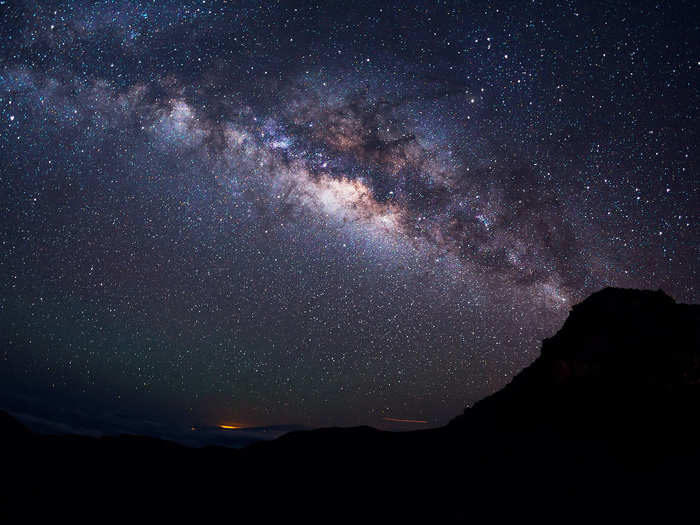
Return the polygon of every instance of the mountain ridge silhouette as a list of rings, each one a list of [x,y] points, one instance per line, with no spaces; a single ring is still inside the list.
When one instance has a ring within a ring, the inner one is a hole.
[[[332,428],[291,432],[275,440],[255,443],[241,450],[212,447],[193,449],[153,438],[130,436],[93,438],[81,436],[42,436],[33,434],[6,413],[0,413],[0,428],[6,460],[19,466],[5,472],[13,487],[3,495],[2,507],[21,516],[39,500],[55,513],[82,518],[92,517],[122,501],[124,510],[147,509],[150,517],[226,516],[226,508],[247,518],[287,519],[296,513],[312,522],[339,518],[416,521],[425,520],[464,521],[483,516],[499,520],[531,516],[544,521],[573,520],[575,515],[591,518],[628,519],[634,516],[667,518],[691,510],[700,458],[700,426],[695,419],[700,405],[700,305],[679,304],[663,292],[605,288],[576,305],[557,334],[543,341],[541,355],[501,390],[476,403],[443,427],[402,433],[385,432],[370,427]]]

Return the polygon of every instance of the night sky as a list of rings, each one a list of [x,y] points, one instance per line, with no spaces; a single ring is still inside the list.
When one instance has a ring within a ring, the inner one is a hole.
[[[693,2],[396,2],[207,2],[0,2],[0,402],[4,408],[71,429],[166,433],[196,425],[367,425],[396,430],[442,425],[469,405],[496,390],[537,357],[541,338],[555,334],[574,304],[604,286],[662,289],[680,302],[700,302],[698,267],[700,17]]]

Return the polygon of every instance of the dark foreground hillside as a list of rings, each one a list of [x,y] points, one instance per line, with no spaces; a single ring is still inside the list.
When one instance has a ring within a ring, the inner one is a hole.
[[[662,292],[610,289],[599,291],[574,308],[560,332],[543,342],[541,356],[502,390],[475,405],[443,428],[409,433],[386,433],[367,427],[294,432],[271,442],[260,442],[242,450],[215,448],[192,449],[155,439],[129,436],[104,438],[36,436],[4,412],[0,418],[3,484],[0,517],[29,523],[39,518],[99,521],[116,518],[138,523],[172,520],[278,521],[424,521],[429,522],[531,520],[567,522],[695,519],[700,469],[700,306],[677,304]]]

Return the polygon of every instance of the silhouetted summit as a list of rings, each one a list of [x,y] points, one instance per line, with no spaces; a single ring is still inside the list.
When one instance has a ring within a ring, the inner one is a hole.
[[[529,517],[569,521],[583,512],[601,522],[655,514],[667,522],[671,513],[690,513],[698,485],[695,475],[700,468],[700,427],[696,421],[700,406],[700,305],[679,304],[662,292],[606,288],[575,305],[559,333],[543,341],[541,355],[500,391],[480,401],[443,428],[405,433],[382,432],[368,427],[292,432],[276,440],[254,444],[240,451],[220,448],[190,449],[158,440],[40,436],[29,432],[6,413],[0,414],[5,453],[20,464],[5,477],[14,481],[11,491],[4,494],[5,504],[22,514],[36,500],[51,500],[51,515],[92,515],[119,502],[127,514],[137,508],[148,508],[159,520],[165,516],[180,517],[183,509],[217,517],[233,515],[266,520],[297,515],[323,522],[342,516],[371,521],[379,519],[473,521],[478,515],[498,520]]]
[[[543,341],[540,357],[520,373],[502,390],[476,404],[449,424],[455,429],[467,424],[488,419],[499,425],[567,424],[592,430],[598,425],[613,425],[618,428],[658,418],[664,419],[664,423],[687,423],[690,415],[682,410],[697,407],[700,376],[700,306],[679,304],[663,292],[607,288],[594,294],[574,307],[560,331],[554,336]]]

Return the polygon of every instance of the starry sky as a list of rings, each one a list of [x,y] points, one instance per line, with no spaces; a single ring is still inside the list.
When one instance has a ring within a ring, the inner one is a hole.
[[[470,404],[503,386],[538,355],[541,338],[555,334],[574,304],[605,285],[662,289],[681,302],[699,302],[697,263],[700,254],[698,162],[700,18],[693,2],[524,1],[506,2],[152,2],[114,0],[97,2],[0,1],[0,403],[13,411],[82,428],[180,429],[194,425],[367,425],[397,430],[442,425]]]

